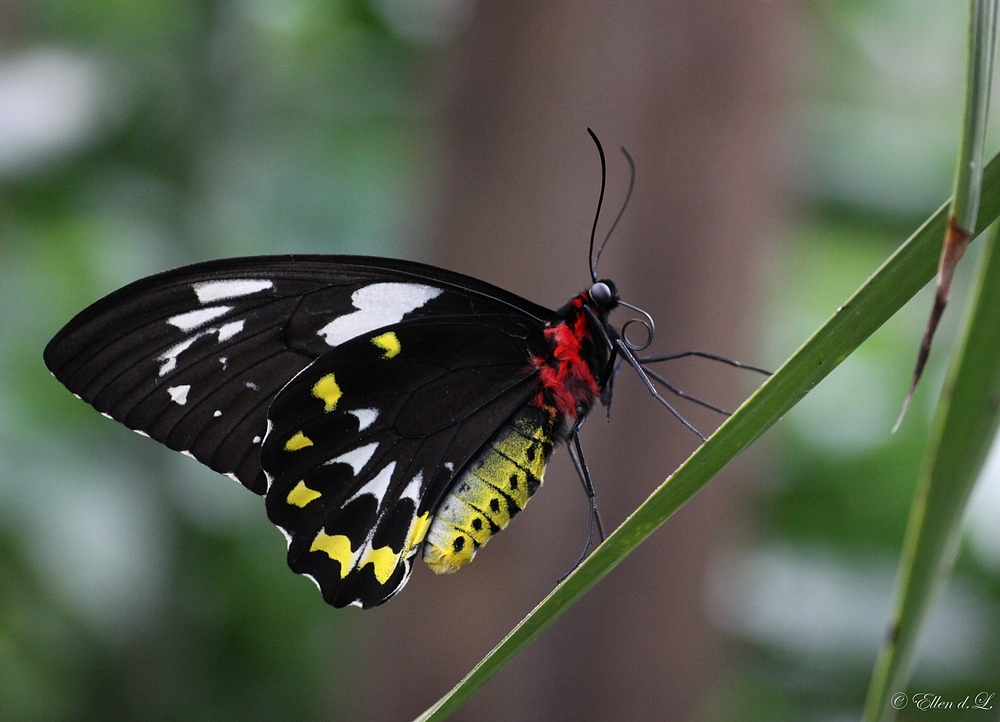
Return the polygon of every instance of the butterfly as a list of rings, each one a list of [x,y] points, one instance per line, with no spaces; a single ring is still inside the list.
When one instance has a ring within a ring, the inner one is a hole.
[[[436,573],[451,573],[471,561],[480,547],[510,522],[541,484],[548,458],[564,442],[592,503],[590,540],[597,517],[593,490],[578,431],[595,403],[610,404],[615,373],[623,361],[636,369],[652,394],[673,412],[650,378],[679,393],[646,364],[699,352],[642,358],[637,355],[653,338],[652,318],[619,298],[614,282],[599,279],[591,234],[591,285],[554,311],[478,279],[420,263],[374,257],[303,255],[234,258],[194,264],[141,279],[103,298],[74,317],[46,346],[43,360],[59,382],[103,414],[234,479],[264,498],[268,517],[286,536],[290,569],[313,580],[329,605],[372,608],[402,590],[418,552]],[[609,318],[620,305],[642,314],[617,329]],[[646,328],[644,343],[630,342],[625,326],[637,322]]]

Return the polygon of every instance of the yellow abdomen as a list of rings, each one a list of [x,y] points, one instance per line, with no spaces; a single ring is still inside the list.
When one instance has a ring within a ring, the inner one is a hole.
[[[425,541],[423,556],[425,562],[436,574],[452,573],[473,559],[477,550],[495,534],[504,528],[525,505],[530,497],[541,484],[547,460],[553,448],[553,417],[549,412],[533,406],[525,406],[511,418],[468,464],[436,511]]]

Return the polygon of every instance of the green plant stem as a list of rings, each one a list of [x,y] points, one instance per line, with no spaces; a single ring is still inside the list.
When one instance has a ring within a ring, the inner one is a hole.
[[[893,622],[875,668],[863,718],[870,722],[893,719],[896,711],[889,703],[891,695],[904,690],[915,659],[920,631],[931,607],[945,586],[959,548],[964,512],[1000,422],[1000,295],[1000,259],[994,231],[990,237],[982,264],[975,304],[965,325],[965,338],[961,351],[955,356],[939,401],[927,454],[911,510],[900,566],[896,607]]]
[[[974,235],[974,224],[981,200],[984,153],[990,93],[992,83],[997,29],[998,0],[971,0],[965,111],[957,162],[951,214],[944,238],[939,260],[935,297],[924,336],[921,343],[910,387],[893,430],[899,429],[922,375],[938,325],[948,304],[954,272]]]
[[[723,468],[766,431],[888,319],[934,276],[941,235],[944,231],[949,205],[945,204],[920,227],[810,339],[697,450],[571,574],[561,583],[446,695],[416,719],[420,722],[445,719],[652,533]],[[995,156],[985,168],[983,198],[976,228],[983,229],[1000,213],[1000,160]]]
[[[952,212],[960,227],[970,232],[977,216],[980,201],[987,122],[993,76],[997,18],[997,0],[971,0],[969,36],[969,59],[967,68],[966,101],[960,147],[957,160]]]

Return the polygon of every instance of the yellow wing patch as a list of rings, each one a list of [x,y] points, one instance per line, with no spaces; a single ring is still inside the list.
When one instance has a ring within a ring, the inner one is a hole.
[[[423,515],[416,519],[408,538],[404,548],[407,554],[426,537],[427,533],[432,521],[431,513],[426,511]]]
[[[313,441],[308,437],[304,435],[303,431],[298,431],[285,443],[284,448],[287,451],[296,451],[313,445]]]
[[[332,412],[336,407],[338,402],[342,396],[342,392],[335,379],[334,374],[329,373],[319,379],[312,388],[312,395],[324,402],[324,412]]]
[[[383,358],[389,359],[393,358],[399,354],[401,350],[401,345],[399,340],[395,333],[390,331],[370,339],[373,344],[384,351]]]
[[[286,498],[287,503],[303,508],[312,501],[321,497],[321,493],[308,487],[300,480],[296,486],[290,491]]]
[[[350,539],[343,535],[330,535],[320,532],[313,541],[309,551],[324,551],[331,559],[340,562],[340,575],[342,579],[353,569],[355,556],[352,551]]]
[[[368,564],[372,564],[374,568],[374,575],[380,584],[385,584],[389,579],[398,562],[399,555],[392,550],[388,545],[377,549],[372,549],[367,553],[359,564],[359,568],[362,568]]]

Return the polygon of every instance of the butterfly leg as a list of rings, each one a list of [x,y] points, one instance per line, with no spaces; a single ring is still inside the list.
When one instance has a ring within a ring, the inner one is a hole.
[[[766,376],[771,376],[772,372],[766,370],[758,367],[752,366],[724,357],[704,352],[691,350],[674,353],[647,357],[638,357],[637,360],[642,364],[654,363],[659,362],[694,356],[723,363],[738,368],[753,371]]]
[[[579,437],[579,431],[587,417],[581,417],[574,425],[567,439],[567,447],[578,476],[588,497],[590,508],[587,539],[581,555],[571,568],[559,579],[560,582],[572,573],[585,559],[593,541],[595,525],[602,543],[606,537],[596,501],[596,495],[588,467],[586,463]]]
[[[616,339],[614,343],[623,359],[635,370],[651,394],[664,406],[686,427],[698,436],[703,442],[707,440],[705,436],[689,422],[668,402],[659,394],[643,367],[629,348],[621,339]]]
[[[604,324],[600,321],[592,310],[588,307],[584,307],[584,311],[590,320],[592,328],[597,329],[602,340],[608,350],[609,356],[608,361],[598,381],[598,387],[602,389],[600,402],[607,408],[607,416],[610,420],[610,409],[613,392],[613,383],[622,362],[618,355],[617,347],[609,336]]]
[[[648,368],[643,366],[644,371],[649,377],[658,382],[669,391],[679,397],[685,399],[726,416],[732,415],[732,413],[703,400],[689,394],[681,390],[669,382],[662,376]]]
[[[698,357],[725,363],[734,367],[759,373],[770,377],[771,372],[730,359],[705,352],[690,350],[663,355],[644,357],[636,357],[646,374],[678,397],[683,398],[724,415],[729,416],[733,413],[727,411],[684,392],[673,385],[660,375],[649,368],[648,364],[688,357]]]

